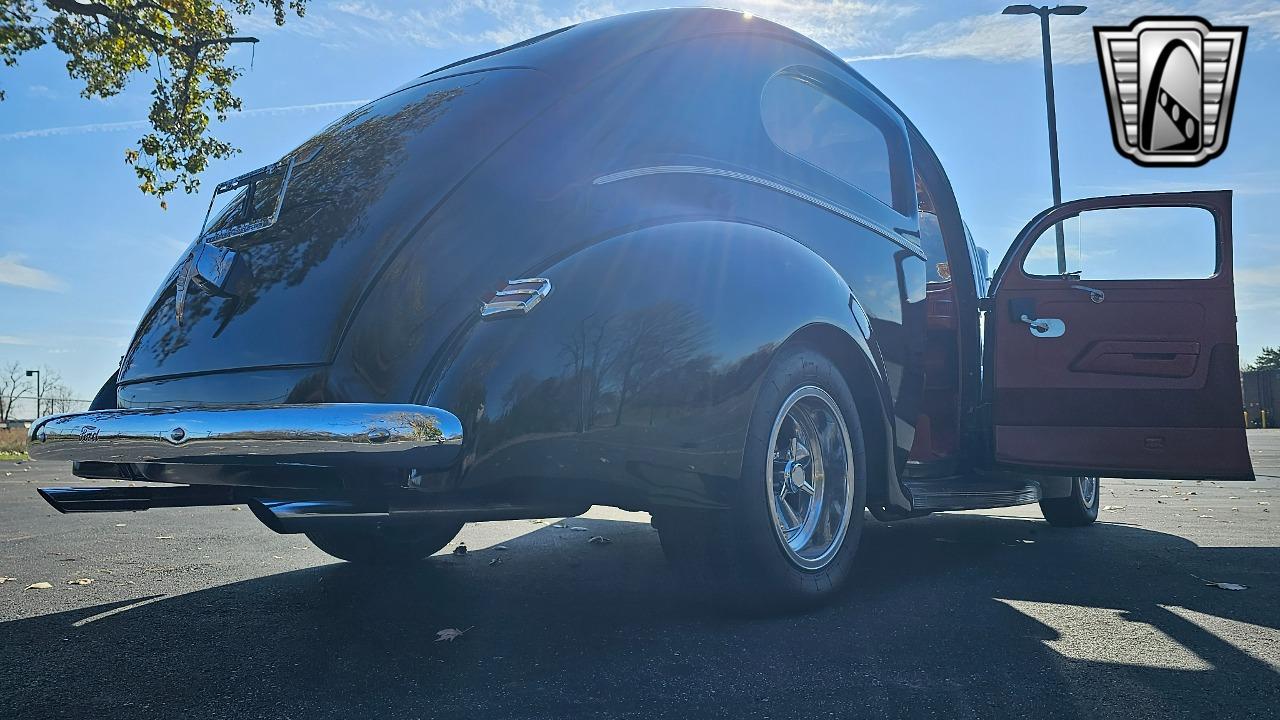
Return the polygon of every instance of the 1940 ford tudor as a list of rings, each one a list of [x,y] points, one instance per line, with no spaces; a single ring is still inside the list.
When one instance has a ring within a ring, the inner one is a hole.
[[[594,503],[649,511],[670,559],[686,577],[752,603],[794,605],[824,598],[848,580],[867,509],[878,519],[1038,502],[1051,525],[1088,525],[1098,513],[1099,477],[1252,479],[1240,413],[1228,191],[1139,195],[1071,201],[1032,218],[988,281],[985,254],[974,246],[939,160],[913,125],[890,101],[830,52],[779,25],[722,10],[662,10],[580,24],[435,70],[356,110],[271,165],[217,185],[205,226],[156,293],[124,357],[88,412],[43,418],[30,430],[32,458],[73,461],[76,476],[169,484],[41,489],[46,499],[64,513],[246,503],[275,532],[304,533],[327,553],[355,562],[415,561],[444,547],[467,521],[575,515]]]

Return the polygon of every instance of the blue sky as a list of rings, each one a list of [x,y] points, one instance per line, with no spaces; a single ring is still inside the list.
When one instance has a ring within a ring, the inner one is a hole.
[[[147,79],[109,101],[81,99],[60,55],[48,49],[26,55],[17,68],[0,68],[0,83],[9,97],[0,104],[0,167],[5,169],[0,195],[0,366],[13,361],[58,369],[79,397],[90,397],[114,368],[149,297],[199,227],[214,182],[268,163],[353,107],[439,65],[581,20],[673,3],[530,0],[403,0],[388,2],[312,0],[306,16],[276,30],[265,14],[241,20],[239,30],[262,38],[253,55],[241,46],[232,55],[246,70],[236,88],[246,108],[215,131],[244,152],[210,167],[200,196],[173,195],[167,211],[139,193],[123,155],[141,133],[149,102]],[[1235,189],[1236,266],[1242,358],[1252,359],[1263,344],[1280,345],[1279,242],[1275,217],[1280,198],[1280,81],[1280,2],[1203,0],[1196,2],[1093,2],[1084,17],[1055,19],[1054,37],[1064,197],[1210,188]],[[975,238],[998,258],[1024,222],[1050,203],[1038,28],[1035,18],[999,17],[1004,2],[879,2],[875,0],[740,0],[733,6],[798,29],[845,58],[903,108],[924,133],[944,162]],[[1120,157],[1113,148],[1090,32],[1094,24],[1123,25],[1144,14],[1196,14],[1216,24],[1247,24],[1250,32],[1228,151],[1204,168],[1143,169]]]

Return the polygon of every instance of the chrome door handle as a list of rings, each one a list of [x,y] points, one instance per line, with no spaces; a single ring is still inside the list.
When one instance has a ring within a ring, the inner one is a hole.
[[[1101,304],[1105,299],[1105,294],[1102,290],[1078,284],[1070,286],[1074,289],[1080,290],[1088,293],[1091,301],[1095,304]]]
[[[1024,314],[1019,319],[1027,324],[1032,335],[1043,338],[1052,338],[1061,337],[1065,332],[1065,325],[1063,321],[1059,319],[1049,318],[1031,318]]]

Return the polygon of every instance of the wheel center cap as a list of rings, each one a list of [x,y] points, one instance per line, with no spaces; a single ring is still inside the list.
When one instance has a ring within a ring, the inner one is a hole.
[[[791,486],[793,490],[803,487],[806,483],[806,473],[804,467],[794,461],[788,463],[786,474],[787,481]]]

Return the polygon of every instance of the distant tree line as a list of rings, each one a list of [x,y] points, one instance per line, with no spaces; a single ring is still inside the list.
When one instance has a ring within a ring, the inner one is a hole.
[[[74,392],[64,383],[59,371],[46,366],[40,368],[39,407],[34,407],[37,396],[37,389],[34,377],[27,374],[29,368],[17,361],[0,368],[0,422],[6,423],[17,418],[15,412],[20,402],[30,400],[35,411],[34,416],[39,416],[74,411],[85,407],[87,400],[72,397]]]
[[[1259,370],[1280,369],[1280,348],[1267,346],[1264,346],[1259,355],[1252,363],[1246,366],[1245,370]]]

